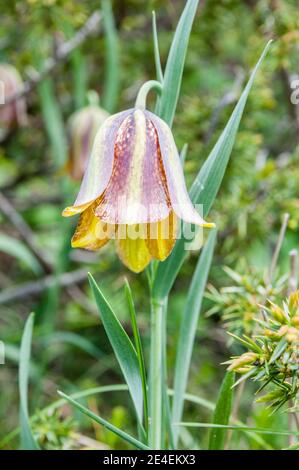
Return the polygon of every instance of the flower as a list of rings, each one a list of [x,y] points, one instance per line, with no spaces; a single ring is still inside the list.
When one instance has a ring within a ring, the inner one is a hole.
[[[5,101],[23,89],[23,82],[17,70],[11,65],[2,63],[0,66],[0,141],[3,141],[13,129],[17,126],[26,124],[27,120],[26,105],[25,99],[21,98],[5,105]]]
[[[76,180],[82,179],[89,156],[91,152],[94,139],[99,128],[107,118],[110,115],[104,110],[98,106],[94,105],[89,105],[77,111],[69,117],[68,126],[69,158],[68,159],[67,169],[71,177]]]
[[[63,217],[81,214],[78,226],[72,240],[73,247],[97,250],[107,243],[112,238],[116,239],[117,252],[125,265],[135,272],[141,272],[153,258],[163,260],[169,255],[175,243],[178,220],[206,227],[211,227],[215,225],[205,222],[192,205],[185,184],[181,163],[171,131],[167,124],[154,114],[146,110],[135,107],[109,117],[100,128],[96,136],[91,154],[78,196],[74,204],[63,211]]]

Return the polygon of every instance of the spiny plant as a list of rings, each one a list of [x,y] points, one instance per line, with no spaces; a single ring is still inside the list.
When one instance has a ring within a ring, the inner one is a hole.
[[[267,271],[262,271],[246,264],[242,263],[243,266],[239,266],[238,272],[228,267],[223,268],[225,272],[234,283],[231,286],[223,287],[218,290],[211,284],[208,285],[208,289],[205,295],[213,304],[211,308],[206,313],[207,317],[214,314],[219,314],[226,329],[230,332],[239,335],[245,334],[250,335],[254,330],[256,322],[256,318],[260,313],[260,305],[267,299],[271,301],[276,301],[283,298],[287,288],[287,275],[279,276],[275,273],[271,284],[269,284]]]
[[[249,378],[261,384],[257,391],[257,395],[267,387],[272,390],[257,399],[258,403],[268,402],[276,411],[289,401],[294,411],[298,408],[299,390],[299,290],[289,296],[280,306],[269,300],[266,306],[260,306],[263,312],[263,319],[255,318],[256,326],[256,333],[250,337],[244,335],[240,337],[230,333],[236,340],[246,347],[247,351],[239,356],[234,356],[229,362],[228,370],[236,372],[243,375],[243,379]]]

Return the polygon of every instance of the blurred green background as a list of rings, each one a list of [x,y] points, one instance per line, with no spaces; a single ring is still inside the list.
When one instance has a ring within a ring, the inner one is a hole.
[[[123,448],[125,444],[106,430],[96,426],[66,406],[45,416],[38,411],[57,399],[57,388],[69,392],[94,386],[123,382],[121,374],[100,322],[83,270],[91,271],[129,332],[129,315],[123,292],[124,275],[128,278],[134,293],[143,343],[148,352],[149,338],[149,307],[146,274],[134,275],[120,264],[111,242],[97,254],[69,249],[75,221],[61,218],[61,210],[73,201],[79,184],[69,179],[65,166],[67,155],[66,123],[72,113],[86,104],[87,90],[97,90],[102,107],[108,103],[109,79],[106,74],[113,51],[101,21],[99,31],[87,37],[79,47],[27,96],[28,124],[13,130],[0,144],[0,192],[30,229],[28,237],[41,254],[40,259],[35,256],[18,227],[3,211],[3,200],[0,209],[0,339],[6,343],[6,364],[0,366],[0,437],[2,448],[17,448],[18,438],[8,434],[18,426],[17,370],[20,341],[25,319],[31,311],[36,312],[30,397],[30,415],[37,414],[33,431],[44,448]],[[247,276],[244,290],[252,293],[247,309],[257,301],[254,297],[268,267],[284,213],[290,213],[287,232],[279,261],[278,278],[289,271],[288,251],[298,245],[299,211],[299,111],[290,100],[292,79],[298,74],[299,28],[297,0],[218,0],[201,1],[191,36],[180,98],[173,128],[178,149],[188,142],[185,172],[188,185],[208,155],[230,115],[248,75],[269,38],[275,41],[256,79],[246,107],[225,180],[209,218],[217,224],[219,232],[209,283],[217,289],[234,284],[222,267],[227,266]],[[100,9],[100,1],[26,0],[1,3],[0,61],[14,65],[25,81],[44,67],[46,58],[54,57],[58,46],[73,36],[93,12]],[[167,1],[122,0],[112,2],[119,45],[119,59],[115,73],[116,99],[110,110],[115,112],[131,107],[141,83],[155,77],[151,23],[151,11],[156,10],[162,67],[165,63],[173,32],[185,2],[181,0]],[[214,401],[226,368],[221,364],[235,351],[229,342],[221,317],[225,305],[207,295],[200,319],[189,385],[189,392]],[[170,378],[175,354],[179,320],[198,253],[193,252],[183,267],[170,298],[168,325],[168,351]],[[125,430],[132,427],[131,406],[126,394],[118,392],[87,400],[88,405]],[[240,417],[252,426],[283,427],[287,418],[282,414],[272,415],[264,406],[253,403],[254,386],[248,384],[242,397]],[[281,448],[287,445],[286,437],[264,436],[262,445],[247,434],[233,433],[231,448]],[[185,410],[186,420],[205,421],[210,415],[210,410],[189,404]],[[193,430],[185,434],[186,445],[207,446],[206,430]],[[63,286],[61,275],[69,272],[77,281]],[[42,281],[50,275],[51,287]],[[153,96],[148,105],[153,110]],[[212,309],[214,315],[204,315]]]

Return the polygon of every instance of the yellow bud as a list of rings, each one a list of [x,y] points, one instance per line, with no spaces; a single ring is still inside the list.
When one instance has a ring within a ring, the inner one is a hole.
[[[274,304],[272,304],[271,307],[271,313],[274,318],[280,323],[286,323],[286,317],[282,309],[276,305]]]
[[[258,403],[269,402],[275,400],[281,396],[281,391],[279,390],[275,390],[277,391],[270,392],[262,396],[255,401]]]
[[[258,359],[258,355],[255,353],[251,352],[247,352],[238,357],[232,361],[232,362],[228,368],[228,370],[233,370],[242,373],[241,371],[242,367],[253,363]],[[248,368],[246,368],[246,373],[248,370]]]
[[[264,329],[263,334],[264,332],[264,335],[270,338],[274,339],[278,339],[280,338],[280,334],[276,331],[268,329]]]

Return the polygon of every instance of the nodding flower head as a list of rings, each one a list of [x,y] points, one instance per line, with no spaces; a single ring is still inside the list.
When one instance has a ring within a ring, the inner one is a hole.
[[[88,159],[91,152],[94,139],[99,128],[107,118],[110,115],[104,110],[96,105],[91,104],[77,111],[69,117],[68,126],[68,135],[69,151],[67,167],[68,172],[71,177],[76,180],[81,180],[84,174]]]
[[[0,142],[4,140],[15,127],[25,125],[27,121],[26,103],[24,98],[20,98],[16,100],[6,104],[5,103],[11,96],[19,92],[23,89],[23,82],[17,70],[11,65],[2,63],[0,66],[0,135]]]
[[[97,250],[107,243],[112,238],[116,239],[117,252],[125,265],[135,272],[141,272],[152,258],[163,260],[169,255],[175,243],[178,219],[204,227],[211,227],[215,225],[205,222],[192,205],[185,184],[181,163],[171,130],[165,122],[149,111],[137,107],[116,114],[108,118],[100,128],[95,138],[91,154],[76,202],[62,212],[65,217],[81,214],[78,226],[72,240],[73,247]]]

